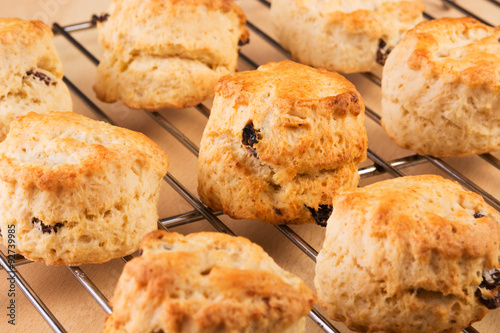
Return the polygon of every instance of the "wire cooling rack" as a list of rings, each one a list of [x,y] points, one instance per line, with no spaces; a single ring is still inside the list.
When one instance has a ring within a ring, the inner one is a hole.
[[[437,158],[412,154],[392,159],[384,158],[369,149],[368,151],[369,165],[359,168],[359,173],[362,180],[376,179],[377,176],[398,177],[403,176],[402,170],[412,168],[422,164],[433,165],[439,173],[459,182],[462,186],[483,196],[486,201],[498,211],[500,211],[500,201],[471,180],[464,172],[460,172],[447,161]],[[223,213],[212,211],[200,202],[194,194],[171,174],[167,173],[163,179],[194,209],[180,214],[161,218],[158,223],[159,228],[166,230],[205,219],[218,231],[233,235],[235,234],[219,217]],[[67,331],[21,274],[15,269],[10,268],[5,254],[0,250],[0,264],[15,280],[17,285],[44,319],[55,332],[63,332]],[[89,50],[71,35],[75,32],[95,28],[99,16],[93,15],[91,21],[64,26],[53,23],[53,34],[62,36],[95,65],[100,62]],[[175,126],[164,113],[143,111],[144,113],[182,144],[189,153],[198,156],[198,147],[186,134]],[[112,312],[108,300],[81,268],[67,266],[68,269],[108,315]],[[280,54],[279,60],[292,57],[266,30],[249,18],[247,24],[252,33],[252,39],[257,38]],[[291,227],[284,225],[275,227],[312,260],[310,264],[314,264],[318,252]],[[104,121],[115,124],[108,114],[95,104],[91,97],[85,93],[66,76],[64,81],[75,95],[93,111],[96,116]],[[473,17],[487,25],[493,25],[485,19],[475,14],[470,8],[466,8],[457,1],[443,0],[437,18],[446,15],[449,11]],[[258,50],[253,50],[251,43],[239,51],[240,60],[252,69],[264,64],[259,61]],[[310,319],[326,332],[342,332],[322,315],[318,309],[313,309],[309,315]],[[380,89],[380,73],[362,73],[347,76],[349,80],[357,81],[361,77],[371,82],[371,89]],[[483,154],[478,156],[487,163],[494,172],[498,172],[500,165],[498,154]],[[380,126],[380,117],[367,103],[366,110],[367,117]],[[270,2],[264,0],[246,0],[246,5],[251,1],[260,7],[262,12],[269,10]],[[194,107],[208,120],[211,111],[204,103]],[[487,4],[500,15],[500,3],[495,0],[479,0]],[[15,267],[32,262],[19,255],[15,255]],[[435,14],[429,11],[424,13],[425,19],[433,19]],[[468,333],[479,332],[471,326],[463,330]],[[133,257],[129,255],[121,259],[125,262],[130,261]]]

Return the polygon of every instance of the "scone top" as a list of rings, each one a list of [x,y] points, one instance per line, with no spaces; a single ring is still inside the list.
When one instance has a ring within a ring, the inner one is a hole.
[[[314,305],[316,297],[301,279],[280,268],[259,246],[242,237],[234,237],[227,234],[203,232],[185,236],[175,233],[156,231],[146,236],[143,243],[143,255],[126,264],[112,300],[113,314],[107,318],[104,332],[147,332],[160,331],[176,333],[187,332],[253,332],[258,333],[285,332],[303,332],[303,319]]]
[[[378,266],[380,260],[398,261],[407,256],[412,258],[421,264],[434,260],[433,256],[454,260],[464,256],[470,258],[484,257],[484,264],[489,268],[498,267],[498,256],[500,248],[500,214],[485,202],[481,196],[473,192],[465,191],[459,184],[435,175],[423,175],[396,178],[354,189],[345,189],[334,200],[334,214],[331,218],[332,224],[330,235],[339,235],[345,232],[358,236],[361,232],[367,235],[363,247],[378,246],[391,244],[392,248],[386,248],[384,258],[378,257],[377,251],[368,251],[361,261],[363,265],[372,267],[374,273],[406,279],[411,275],[404,277],[396,270],[393,275],[383,271],[389,268],[384,265]],[[451,275],[439,286],[447,292],[463,293],[462,289],[457,289],[459,281]],[[335,231],[335,226],[344,229]],[[359,251],[364,251],[360,246]]]
[[[198,60],[212,67],[225,66],[234,70],[236,65],[236,58],[228,56],[234,53],[238,38],[244,43],[248,38],[248,31],[245,26],[246,18],[242,10],[231,0],[114,0],[111,4],[109,11],[109,17],[102,23],[98,23],[100,41],[104,48],[120,54],[124,61],[140,55],[168,57],[184,57],[188,59]],[[239,29],[234,29],[234,22],[239,22]],[[235,38],[231,38],[235,34],[239,35]]]
[[[50,73],[60,79],[63,74],[63,69],[53,43],[53,34],[50,28],[43,22],[36,20],[29,21],[18,18],[0,18],[0,54],[2,58],[2,64],[0,67],[0,95],[4,95],[13,89],[21,87],[23,77],[27,76],[30,70],[39,69]]]
[[[276,36],[281,45],[286,49],[290,51],[293,57],[302,63],[313,66],[346,73],[363,72],[378,69],[383,65],[388,55],[402,37],[407,30],[422,20],[422,14],[424,6],[421,0],[359,0],[355,1],[339,0],[273,0],[271,7],[271,16],[276,29]]]
[[[366,156],[367,139],[363,121],[364,117],[364,104],[360,95],[351,83],[339,74],[321,69],[316,69],[290,61],[283,61],[279,63],[272,62],[259,67],[256,71],[241,72],[223,77],[217,84],[213,111],[208,126],[216,132],[225,132],[228,126],[235,136],[242,137],[242,129],[250,123],[258,134],[258,140],[253,146],[262,162],[288,169],[286,172],[290,178],[299,173],[326,169],[331,170],[345,164],[364,160]]]
[[[325,1],[311,0],[298,0],[297,3],[301,3],[300,7],[307,7],[309,11],[316,12],[317,16],[323,15],[327,17],[329,25],[341,22],[349,32],[356,33],[365,33],[371,36],[378,38],[382,36],[393,44],[398,42],[394,39],[395,35],[405,31],[405,27],[421,17],[424,6],[421,0],[411,0],[407,1],[395,0],[360,0],[356,1],[342,0],[329,0]]]
[[[0,178],[4,181],[10,183],[18,183],[21,187],[28,189],[34,186],[44,191],[56,191],[61,187],[71,188],[82,185],[86,178],[94,176],[106,171],[131,169],[134,163],[147,170],[152,170],[162,177],[166,172],[168,165],[168,158],[161,148],[143,134],[96,121],[71,112],[52,112],[42,115],[32,112],[26,115],[19,117],[12,123],[10,132],[6,139],[0,144]]]
[[[495,28],[485,25],[470,17],[462,18],[445,18],[421,23],[408,32],[394,51],[393,60],[387,63],[385,70],[389,71],[398,58],[398,54],[406,55],[408,67],[413,70],[419,70],[428,78],[439,77],[447,83],[460,82],[472,88],[483,86],[495,93],[500,93],[500,26]]]

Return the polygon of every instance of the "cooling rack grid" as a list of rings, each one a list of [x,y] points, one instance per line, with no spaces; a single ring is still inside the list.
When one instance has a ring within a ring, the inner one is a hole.
[[[92,82],[82,82],[68,73],[64,80],[76,98],[75,107],[79,105],[92,112],[93,117],[117,125],[127,124],[134,129],[155,126],[154,134],[167,137],[162,146],[168,153],[173,141],[183,155],[179,162],[171,156],[171,163],[187,164],[170,172],[163,178],[168,185],[168,194],[162,193],[162,203],[168,206],[169,196],[177,195],[183,202],[176,210],[167,210],[158,223],[159,228],[167,230],[195,231],[199,229],[256,237],[255,233],[270,233],[277,230],[280,238],[274,233],[271,237],[276,237],[276,244],[288,239],[290,244],[278,244],[271,249],[278,252],[288,251],[301,252],[307,262],[307,273],[300,269],[304,266],[294,267],[288,261],[284,267],[310,282],[317,253],[325,230],[316,226],[268,226],[258,222],[234,221],[218,212],[213,212],[201,203],[195,195],[196,183],[196,159],[201,131],[210,113],[210,102],[200,104],[189,110],[163,110],[158,112],[132,111],[120,106],[108,106],[96,101],[91,91]],[[362,186],[382,179],[426,172],[436,173],[457,181],[465,187],[482,195],[489,204],[500,212],[499,192],[492,191],[500,181],[500,163],[499,154],[484,154],[464,159],[440,159],[428,156],[423,156],[400,150],[380,133],[380,118],[378,114],[380,95],[380,73],[360,73],[346,76],[360,91],[366,102],[367,126],[370,143],[367,160],[359,169]],[[280,46],[273,37],[268,17],[270,2],[263,0],[236,1],[248,15],[247,25],[251,33],[251,43],[241,48],[238,68],[244,70],[253,69],[265,63],[290,58],[289,53]],[[68,329],[62,324],[65,314],[55,316],[51,304],[60,297],[71,298],[71,294],[56,295],[46,302],[38,280],[27,281],[23,274],[21,266],[29,263],[41,270],[57,269],[52,267],[43,267],[16,254],[16,269],[11,272],[4,249],[0,254],[0,265],[15,279],[15,283],[54,332],[78,331],[87,332],[89,327],[102,328],[102,322],[83,321],[78,323],[80,329]],[[106,264],[66,268],[91,297],[101,308],[103,313],[108,314],[112,311],[108,301],[109,293],[123,265],[115,261],[109,272],[112,282],[103,283],[101,278],[96,279],[88,271],[110,269]],[[86,61],[94,66],[98,64],[98,50],[87,45],[85,37],[80,38],[79,33],[88,30],[95,30],[97,16],[93,15],[90,21],[63,26],[53,23],[53,33],[72,45],[80,62]],[[425,18],[465,15],[472,16],[488,25],[499,24],[484,18],[485,9],[475,12],[469,1],[428,1]],[[343,325],[330,321],[324,316],[322,308],[316,307],[309,315],[307,332],[348,332]],[[495,0],[479,0],[488,7],[487,16],[500,16],[500,3]],[[488,326],[488,333],[500,330],[500,312],[491,320],[499,325]],[[141,112],[139,124],[127,122],[126,117],[134,118]],[[242,228],[241,224],[251,225],[252,232]],[[464,332],[479,332],[474,327],[468,327]],[[133,256],[125,256],[121,262],[130,261]],[[196,117],[195,126],[187,117]],[[195,127],[197,132],[193,134],[191,127]],[[19,318],[23,320],[34,320],[30,318]],[[42,332],[45,327],[38,326]]]

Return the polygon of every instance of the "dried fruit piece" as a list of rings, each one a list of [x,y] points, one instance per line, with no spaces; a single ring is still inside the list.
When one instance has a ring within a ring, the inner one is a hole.
[[[393,50],[388,47],[384,40],[380,39],[378,49],[376,55],[376,62],[381,65],[384,66],[385,63],[389,54],[389,53]]]
[[[475,294],[479,299],[479,301],[489,309],[495,309],[500,307],[500,271],[497,269],[492,269],[483,272],[482,275],[483,279],[481,283],[475,293]]]
[[[308,210],[310,211],[312,216],[315,220],[317,224],[323,227],[326,227],[327,223],[326,223],[332,212],[333,207],[331,205],[321,204],[320,204],[317,210],[306,205],[305,205]]]
[[[59,222],[52,226],[53,225],[46,225],[39,219],[35,217],[33,217],[32,222],[33,226],[44,233],[48,233],[50,234],[53,230],[55,234],[56,232],[57,234],[58,229],[62,227],[63,227],[64,224]]]
[[[56,86],[57,82],[52,82],[50,77],[45,74],[40,72],[36,72],[32,70],[30,70],[26,73],[28,76],[31,75],[39,79],[39,80],[44,82],[47,86],[52,85]]]
[[[250,42],[249,38],[247,38],[243,40],[240,39],[238,42],[238,46],[240,46],[240,47],[245,45],[249,43]]]
[[[101,14],[101,15],[96,17],[95,20],[102,23],[106,22],[110,16],[110,14],[108,13],[103,13],[105,14]]]
[[[262,137],[259,133],[260,133],[260,130],[256,130],[252,121],[251,121],[243,128],[242,133],[242,141],[243,145],[249,146],[249,151],[256,157],[257,157],[257,153],[253,145],[257,143]]]

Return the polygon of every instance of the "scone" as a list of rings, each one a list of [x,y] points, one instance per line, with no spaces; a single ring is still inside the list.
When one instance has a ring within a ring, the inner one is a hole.
[[[241,9],[231,0],[114,0],[109,9],[109,15],[102,16],[98,23],[99,39],[105,51],[104,56],[97,70],[97,78],[94,88],[98,98],[105,102],[115,102],[120,100],[130,108],[154,110],[162,108],[182,108],[194,105],[213,96],[215,84],[219,78],[236,70],[239,41],[245,42],[249,36],[245,25],[246,19]]]
[[[313,66],[346,73],[361,72],[375,70],[383,66],[387,56],[399,41],[407,30],[413,27],[422,20],[423,4],[421,0],[360,0],[356,1],[336,0],[273,0],[271,7],[271,17],[275,27],[275,32],[278,40],[285,49],[289,50],[294,58],[302,63]]]
[[[432,175],[424,175],[387,180],[361,188],[344,191],[336,197],[332,214],[328,222],[325,241],[317,259],[315,284],[320,302],[331,318],[345,323],[350,329],[362,332],[410,333],[415,332],[458,332],[472,323],[479,320],[487,313],[488,308],[500,307],[500,273],[499,269],[500,239],[500,215],[477,194],[463,190],[457,183]]]
[[[229,333],[235,332],[246,333],[305,333],[305,317],[314,305],[316,298],[314,294],[301,279],[282,269],[257,245],[242,237],[235,237],[219,233],[199,233],[186,236],[158,230],[146,236],[143,245],[143,254],[126,264],[111,301],[113,312],[106,320],[104,332],[141,333],[157,332],[174,333],[204,333],[208,332]]]
[[[340,75],[321,69],[316,69],[289,61],[264,65],[254,71],[242,72],[226,76],[218,82],[212,111],[202,138],[198,162],[198,192],[202,201],[214,210],[222,210],[225,214],[238,219],[254,219],[276,224],[296,224],[313,223],[324,224],[330,214],[332,200],[336,192],[343,187],[355,187],[359,180],[357,165],[366,158],[367,140],[364,124],[364,103],[353,85]]]
[[[485,25],[471,18],[445,18],[422,23],[408,33],[390,55],[384,68],[382,86],[382,124],[388,136],[396,142],[400,147],[412,150],[420,154],[426,154],[438,157],[460,156],[490,152],[500,150],[500,27],[494,28]]]
[[[0,18],[0,98],[0,141],[4,140],[9,130],[10,123],[18,116],[23,115],[31,111],[42,113],[50,111],[72,111],[72,101],[68,89],[62,80],[63,74],[62,66],[53,43],[53,34],[50,28],[42,22],[37,20],[29,21],[17,18]]]
[[[0,226],[4,241],[9,231],[15,228],[15,250],[27,258],[53,265],[78,265],[86,263],[99,263],[134,252],[138,249],[145,234],[157,228],[157,205],[161,181],[167,169],[168,159],[165,153],[153,142],[142,134],[89,119],[74,113],[51,112],[44,114],[29,113],[12,121],[10,133],[0,145]]]

